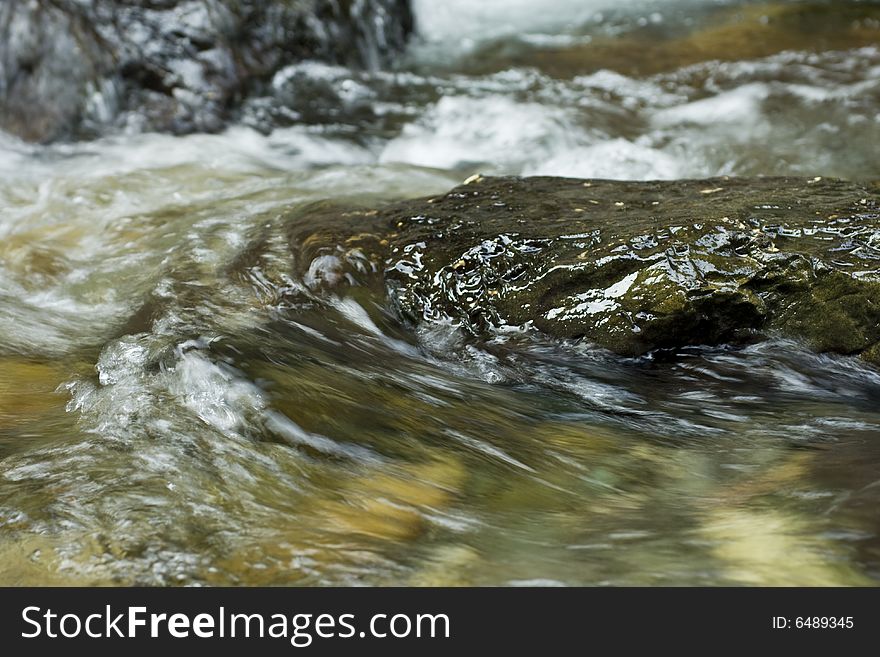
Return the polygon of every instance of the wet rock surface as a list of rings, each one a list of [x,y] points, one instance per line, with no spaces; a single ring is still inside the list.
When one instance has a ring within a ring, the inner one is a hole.
[[[220,130],[234,117],[243,99],[260,91],[281,68],[303,60],[316,60],[353,67],[376,68],[386,63],[389,54],[401,50],[412,28],[412,17],[407,0],[280,0],[272,2],[245,0],[9,0],[0,4],[0,128],[30,141],[47,142],[55,139],[93,137],[114,126],[179,133]]]
[[[623,355],[634,356],[653,350],[695,344],[743,343],[774,334],[800,340],[816,351],[861,355],[880,363],[880,217],[876,187],[820,178],[717,179],[669,182],[619,182],[538,177],[534,178],[478,178],[439,197],[401,203],[382,213],[394,231],[386,276],[392,299],[402,315],[416,322],[453,321],[477,336],[528,324],[556,338],[581,338]]]

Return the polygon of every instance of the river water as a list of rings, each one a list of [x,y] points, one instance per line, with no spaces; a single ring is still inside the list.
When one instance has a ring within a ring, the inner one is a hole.
[[[880,12],[870,3],[551,0],[414,0],[419,35],[393,71],[360,72],[313,62],[295,64],[276,75],[273,96],[249,101],[238,124],[219,135],[115,134],[90,143],[32,146],[0,133],[0,584],[608,585],[656,584],[871,585],[880,580],[880,372],[856,359],[810,353],[797,344],[775,340],[740,348],[691,348],[660,358],[621,359],[584,344],[559,343],[525,331],[478,344],[446,325],[407,327],[393,314],[380,288],[334,287],[334,255],[299,263],[287,227],[327,200],[365,205],[443,192],[475,172],[639,179],[778,174],[880,179]]]

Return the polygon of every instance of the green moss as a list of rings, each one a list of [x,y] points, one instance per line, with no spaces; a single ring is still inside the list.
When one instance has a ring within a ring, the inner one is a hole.
[[[876,365],[880,365],[880,341],[862,352],[861,357],[868,362],[872,363]]]
[[[668,182],[621,182],[542,178],[482,178],[438,198],[406,202],[387,209],[380,216],[394,231],[387,260],[387,283],[402,315],[412,318],[451,319],[476,336],[503,325],[531,323],[541,331],[559,338],[581,337],[624,355],[637,355],[656,348],[754,339],[755,333],[773,332],[804,341],[819,351],[859,353],[880,339],[880,267],[857,247],[878,230],[876,190],[862,185],[823,179],[721,179]]]

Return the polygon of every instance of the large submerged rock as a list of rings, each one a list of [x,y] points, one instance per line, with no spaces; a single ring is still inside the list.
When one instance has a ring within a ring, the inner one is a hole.
[[[0,5],[0,128],[30,141],[45,142],[61,138],[91,137],[114,125],[178,133],[219,130],[231,119],[244,97],[259,91],[284,66],[307,59],[355,67],[374,68],[383,65],[390,54],[402,49],[414,23],[408,0],[4,0]]]
[[[380,215],[391,227],[386,277],[392,299],[403,316],[414,322],[453,321],[476,336],[512,326],[528,325],[558,338],[582,338],[623,355],[633,356],[661,348],[749,341],[771,333],[801,340],[817,351],[858,354],[880,363],[880,218],[875,187],[836,180],[780,178],[652,182],[589,181],[541,177],[537,178],[479,178],[440,197],[406,202],[388,208]]]

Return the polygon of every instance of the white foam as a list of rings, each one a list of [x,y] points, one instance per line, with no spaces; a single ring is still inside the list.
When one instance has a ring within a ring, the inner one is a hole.
[[[223,433],[244,430],[248,422],[248,418],[261,411],[266,405],[259,390],[252,384],[211,362],[203,353],[196,351],[189,351],[182,356],[170,376],[169,389],[183,405],[198,416],[201,420]]]
[[[427,42],[443,43],[446,48],[468,50],[477,43],[515,35],[549,35],[565,33],[593,20],[601,19],[600,11],[626,9],[634,11],[653,11],[665,4],[672,4],[675,0],[453,0],[412,0],[418,34]]]
[[[536,103],[519,102],[504,96],[477,98],[462,96],[443,97],[417,122],[406,126],[400,136],[389,143],[380,156],[380,162],[401,162],[429,167],[448,168],[487,164],[503,171],[516,171],[530,162],[550,157],[553,153],[566,150],[575,145],[577,129],[566,112],[561,109]]]
[[[617,97],[617,101],[626,109],[639,109],[640,104],[656,107],[664,107],[687,102],[687,95],[668,90],[656,81],[632,78],[613,71],[603,69],[594,73],[573,78],[572,84],[583,89],[587,94],[599,92],[606,92],[602,95],[612,94]]]
[[[654,114],[652,120],[655,125],[664,126],[687,123],[711,126],[734,124],[748,125],[761,120],[761,104],[769,95],[768,85],[761,83],[749,83],[711,97],[662,110]]]
[[[303,127],[280,128],[267,136],[247,127],[237,126],[219,134],[197,134],[178,136],[152,133],[109,137],[89,143],[63,144],[41,148],[29,146],[10,136],[0,133],[0,173],[17,178],[35,179],[65,175],[79,179],[95,179],[135,172],[194,165],[202,169],[232,173],[257,173],[275,169],[292,170],[332,164],[356,165],[375,161],[375,157],[366,149],[350,142],[314,133]]]
[[[675,157],[661,150],[631,142],[621,138],[596,143],[590,146],[578,147],[563,151],[534,166],[526,167],[523,173],[527,175],[548,175],[579,178],[599,178],[625,180],[639,180],[652,179],[659,180],[680,178],[685,174],[685,165]]]

